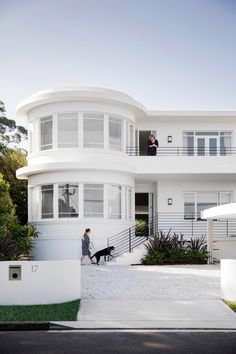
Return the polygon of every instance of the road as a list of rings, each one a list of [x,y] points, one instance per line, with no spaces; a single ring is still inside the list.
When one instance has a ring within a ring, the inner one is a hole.
[[[151,353],[166,354],[236,354],[236,332],[191,332],[187,331],[169,332],[154,331],[156,332],[134,331],[58,331],[45,332],[41,331],[33,332],[21,332],[0,332],[0,354],[72,354],[76,353],[87,354],[105,354],[109,353],[114,354],[136,354],[143,353],[147,354]]]

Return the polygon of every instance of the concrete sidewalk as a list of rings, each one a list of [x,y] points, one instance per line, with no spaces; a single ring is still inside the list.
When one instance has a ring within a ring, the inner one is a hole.
[[[117,329],[126,328],[143,329],[147,328],[158,329],[236,329],[236,314],[226,305],[221,300],[205,299],[182,300],[180,299],[167,300],[160,299],[156,300],[82,300],[80,310],[78,314],[78,321],[70,322],[56,322],[56,324],[79,329]]]

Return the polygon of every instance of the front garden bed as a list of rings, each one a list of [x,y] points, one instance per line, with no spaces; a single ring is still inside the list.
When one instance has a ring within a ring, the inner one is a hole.
[[[204,236],[197,238],[192,238],[189,240],[185,240],[182,234],[180,235],[175,234],[171,235],[171,230],[166,234],[159,230],[158,234],[149,239],[146,245],[147,250],[147,254],[142,258],[141,263],[144,265],[158,265],[189,264],[206,264],[208,259],[207,247]]]

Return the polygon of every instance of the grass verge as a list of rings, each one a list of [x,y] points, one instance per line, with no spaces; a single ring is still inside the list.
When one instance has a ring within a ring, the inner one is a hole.
[[[79,308],[80,300],[72,301],[58,304],[40,305],[24,305],[4,306],[0,306],[0,322],[13,322],[24,321],[32,322],[37,321],[35,322],[62,321],[72,321],[76,320],[77,315]]]
[[[236,312],[236,302],[227,301],[223,301],[235,312]]]

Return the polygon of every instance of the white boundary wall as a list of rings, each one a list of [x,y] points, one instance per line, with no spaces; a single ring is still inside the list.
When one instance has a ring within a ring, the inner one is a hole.
[[[236,301],[236,260],[234,259],[222,259],[221,262],[221,290],[222,298],[225,300],[232,301]]]
[[[81,295],[81,265],[79,260],[68,260],[66,261],[4,261],[0,262],[0,305],[22,305],[41,304],[60,303],[80,299]],[[9,266],[21,266],[21,280],[9,280]]]

